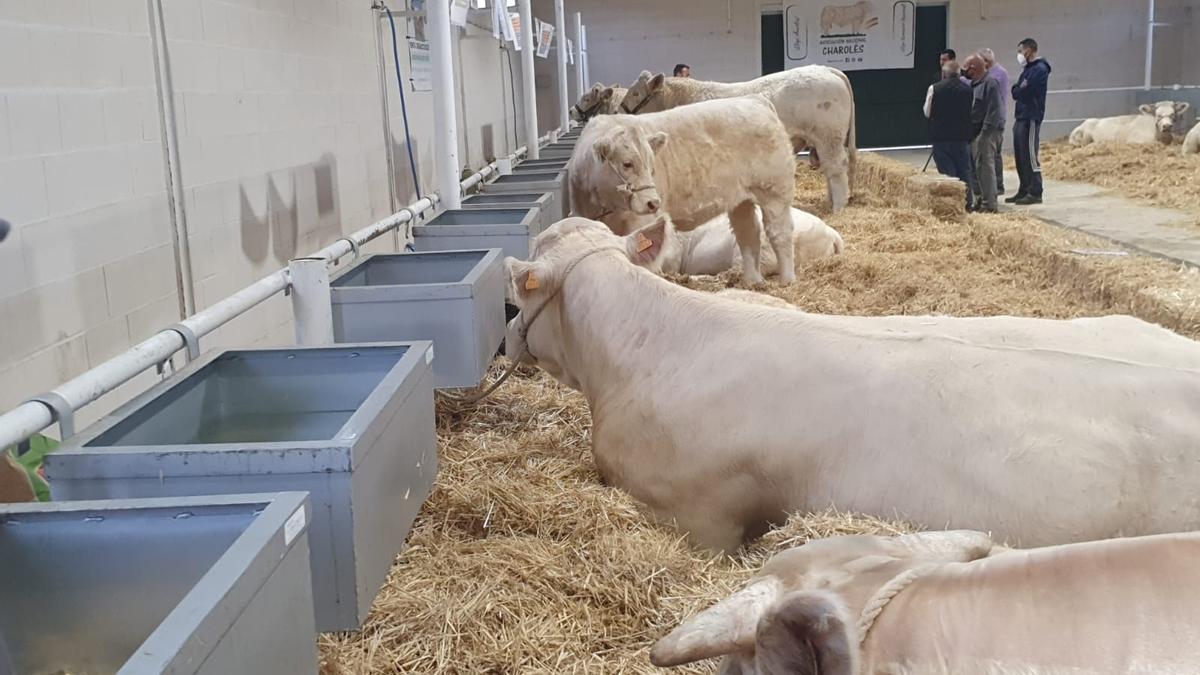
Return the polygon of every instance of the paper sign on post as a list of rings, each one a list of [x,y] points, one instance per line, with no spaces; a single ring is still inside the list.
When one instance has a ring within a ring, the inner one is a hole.
[[[537,56],[541,58],[547,58],[549,54],[551,44],[552,44],[555,28],[553,24],[542,22],[540,28],[538,35]]]
[[[567,49],[567,56],[569,65],[574,65],[575,61],[573,41],[568,38],[566,41]]]
[[[506,39],[512,42],[516,51],[520,51],[522,47],[521,42],[521,22],[519,13],[513,12],[508,14],[508,20],[505,27]]]
[[[466,28],[467,23],[467,19],[469,8],[469,0],[452,0],[450,11],[450,20],[451,24],[457,26]]]
[[[432,91],[432,67],[430,47],[429,43],[424,41],[409,39],[408,41],[410,64],[410,75],[413,91]]]

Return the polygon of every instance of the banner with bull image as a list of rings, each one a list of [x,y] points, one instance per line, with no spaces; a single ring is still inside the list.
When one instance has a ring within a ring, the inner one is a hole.
[[[844,70],[908,69],[913,68],[916,4],[910,0],[887,2],[880,0],[865,0],[843,4],[835,0],[812,0],[808,2],[787,5],[784,12],[785,65],[789,68],[814,64],[831,66]]]

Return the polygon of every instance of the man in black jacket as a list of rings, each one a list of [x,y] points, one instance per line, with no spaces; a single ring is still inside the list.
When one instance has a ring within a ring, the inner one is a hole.
[[[1014,156],[1020,181],[1017,193],[1004,201],[1021,205],[1041,203],[1043,198],[1043,186],[1039,155],[1040,129],[1045,113],[1048,80],[1051,69],[1050,64],[1038,55],[1038,44],[1033,38],[1026,38],[1018,44],[1018,62],[1024,67],[1011,92],[1015,102],[1014,145]]]
[[[973,139],[971,148],[974,161],[975,181],[980,197],[976,206],[976,211],[993,213],[997,211],[997,182],[995,173],[996,155],[1001,152],[1002,139],[1004,128],[1003,105],[998,83],[988,72],[982,57],[973,53],[966,61],[966,74],[972,80],[973,103],[971,112],[972,134]]]
[[[966,200],[969,211],[973,206],[974,182],[970,156],[972,89],[959,78],[959,66],[951,59],[942,65],[941,80],[933,86],[926,114],[930,121],[929,132],[934,160],[939,173],[958,178],[966,184]]]

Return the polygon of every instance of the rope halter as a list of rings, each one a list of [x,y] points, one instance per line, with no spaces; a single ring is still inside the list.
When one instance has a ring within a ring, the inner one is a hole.
[[[860,644],[864,644],[876,620],[890,601],[919,578],[939,567],[940,563],[932,563],[904,571],[892,578],[877,591],[871,597],[864,606],[857,623]]]
[[[576,111],[582,121],[586,121],[590,119],[602,105],[606,102],[605,99],[600,99],[584,111],[577,102],[571,108]]]
[[[626,107],[624,100],[621,101],[620,107],[623,112],[630,115],[637,114],[653,97],[656,93],[651,91],[640,101],[636,104],[632,110]]]

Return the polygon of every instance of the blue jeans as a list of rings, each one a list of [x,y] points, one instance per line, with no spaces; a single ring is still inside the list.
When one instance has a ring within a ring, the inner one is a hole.
[[[932,143],[933,158],[939,173],[960,179],[966,186],[966,202],[969,207],[972,203],[976,189],[974,185],[975,180],[968,141],[943,141]]]

